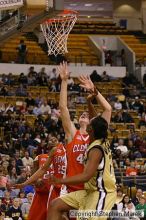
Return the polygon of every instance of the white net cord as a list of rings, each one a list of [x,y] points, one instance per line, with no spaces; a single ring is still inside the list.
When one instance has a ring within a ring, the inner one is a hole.
[[[52,55],[53,53],[56,57],[59,54],[63,54],[68,53],[67,46],[67,44],[68,36],[74,25],[77,19],[77,16],[73,14],[74,15],[65,15],[63,19],[63,17],[59,17],[51,20],[49,21],[45,21],[42,25],[41,23],[41,28],[47,43],[48,47],[48,55]]]

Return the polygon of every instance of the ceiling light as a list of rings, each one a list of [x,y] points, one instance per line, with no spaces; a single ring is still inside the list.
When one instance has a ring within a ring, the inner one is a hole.
[[[85,4],[85,7],[89,7],[93,6],[93,4]]]
[[[87,16],[87,18],[91,18],[91,16]]]

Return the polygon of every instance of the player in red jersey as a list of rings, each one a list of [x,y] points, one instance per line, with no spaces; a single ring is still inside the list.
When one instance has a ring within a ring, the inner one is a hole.
[[[60,178],[60,177],[64,177],[66,173],[67,160],[66,159],[66,151],[62,143],[58,143],[52,159],[52,161],[54,172],[54,176]],[[48,201],[48,205],[49,207],[49,203],[54,199],[60,196],[61,190],[62,185],[55,185],[57,186],[52,185],[50,189],[49,197]],[[57,143],[57,138],[56,141]]]
[[[27,185],[33,184],[33,183],[44,175],[47,171],[50,166],[51,166],[51,170],[53,170],[53,172],[51,172],[48,174],[53,173],[55,177],[59,178],[63,178],[65,174],[66,168],[66,152],[64,147],[62,143],[59,143],[56,137],[52,137],[49,141],[49,145],[50,145],[53,147],[49,154],[49,155],[45,162],[43,166],[42,166],[26,181],[24,183],[15,185],[16,188],[22,188]],[[45,199],[45,204],[44,204],[43,197],[41,198],[40,196],[38,205],[42,202],[45,206],[45,207],[47,211],[47,206],[49,206],[49,203],[54,199],[60,196],[61,189],[61,185],[52,186],[53,186],[49,187],[49,192],[50,193],[46,192],[47,196],[47,204],[46,201]],[[33,213],[38,213],[35,211],[38,206],[33,206],[31,209]],[[33,220],[35,219],[40,220],[44,220],[46,219],[46,215],[44,218],[40,218],[38,219],[35,215],[34,217],[36,218],[30,218]],[[47,182],[47,175],[45,175],[46,180]],[[32,215],[30,211],[31,217]],[[41,208],[37,209],[40,210],[40,209]]]
[[[28,220],[35,220],[33,219],[39,220],[46,219],[47,215],[47,208],[48,198],[49,194],[50,186],[46,180],[44,174],[44,178],[42,179],[38,179],[36,182],[35,186],[36,186],[35,190],[35,194],[33,200],[29,213],[28,218]],[[33,170],[34,172],[44,165],[48,158],[48,154],[41,154],[36,157],[34,161],[34,168]],[[53,166],[50,166],[47,171],[47,174],[51,174],[53,172],[52,167]]]
[[[89,123],[89,115],[86,111],[80,116],[79,121],[80,128],[78,131],[75,126],[71,120],[68,108],[67,107],[67,83],[69,75],[69,72],[67,67],[67,63],[62,63],[64,64],[60,64],[59,68],[58,68],[60,76],[62,80],[61,86],[60,99],[59,106],[61,113],[62,122],[66,137],[67,143],[66,147],[67,161],[67,171],[66,173],[67,177],[73,176],[82,173],[84,168],[83,163],[84,154],[88,144],[89,144],[89,136],[86,130]],[[68,185],[67,187],[67,191],[70,192],[78,190],[83,189],[83,184],[80,184],[76,185]]]

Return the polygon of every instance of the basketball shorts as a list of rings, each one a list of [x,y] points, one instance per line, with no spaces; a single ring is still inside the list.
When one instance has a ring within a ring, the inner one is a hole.
[[[81,191],[76,191],[60,197],[66,204],[70,206],[74,209],[78,210],[79,212],[77,215],[77,220],[106,220],[108,217],[105,216],[107,212],[110,212],[116,201],[116,192],[109,193],[105,193],[104,191],[99,192],[97,191],[93,191],[79,190]],[[74,212],[73,210],[73,216],[71,211],[70,213],[70,220],[71,218],[71,217],[75,217],[74,214]],[[100,214],[101,216],[101,217],[99,216]]]
[[[36,191],[33,199],[31,207],[29,212],[28,219],[29,220],[46,220],[47,216],[47,204],[48,200],[49,192],[38,192]]]

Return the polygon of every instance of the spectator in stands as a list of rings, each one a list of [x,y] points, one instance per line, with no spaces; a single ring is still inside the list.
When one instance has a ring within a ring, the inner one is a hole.
[[[41,114],[41,111],[39,106],[37,105],[39,104],[35,104],[34,108],[33,109],[33,114],[37,116]]]
[[[129,91],[130,88],[129,87],[125,85],[125,87],[124,87],[122,92],[123,94],[124,95],[126,96],[124,97],[130,97],[130,89]]]
[[[33,193],[28,193],[27,196],[27,202],[23,203],[21,206],[22,214],[24,218],[27,218],[31,205],[33,198]]]
[[[125,210],[130,200],[130,199],[128,195],[124,195],[123,199],[122,200],[122,201],[117,204],[117,211],[121,212]]]
[[[123,155],[127,155],[128,153],[127,145],[126,147],[124,144],[124,140],[123,139],[119,139],[117,148],[116,149],[121,151],[122,156]]]
[[[128,217],[120,218],[122,220],[131,220],[131,215],[132,217],[132,219],[135,220],[140,220],[140,218],[136,216],[132,216],[135,215],[135,207],[131,200],[130,200],[127,205],[127,206],[124,211],[124,213],[127,213],[128,215]]]
[[[49,91],[52,92],[57,92],[56,83],[55,81],[51,81],[53,82],[51,83]]]
[[[45,71],[45,67],[42,67],[39,73],[40,76],[43,75],[46,77],[47,77],[47,73]]]
[[[18,63],[22,64],[26,63],[27,48],[26,43],[25,45],[24,40],[20,40],[20,42],[17,48],[16,48],[18,51]]]
[[[49,78],[52,82],[52,80],[56,80],[58,78],[58,74],[56,70],[56,68],[53,68],[49,75]]]
[[[135,168],[135,163],[133,162],[131,162],[130,167],[129,165],[126,169],[126,176],[136,176],[138,172],[137,168]]]
[[[27,105],[27,107],[34,106],[35,105],[35,101],[34,98],[33,98],[31,93],[28,93],[28,95],[26,99],[25,100],[25,101]]]
[[[143,176],[141,175],[146,175],[146,168],[143,164],[141,167],[140,165],[140,171],[139,169],[138,175]]]
[[[0,199],[0,211],[1,211],[5,212],[6,210],[6,205],[2,203],[2,199]]]
[[[102,82],[109,82],[110,80],[110,78],[106,71],[104,71],[101,76]]]
[[[127,110],[123,110],[122,113],[124,123],[134,123],[134,120],[130,114]]]
[[[16,170],[17,175],[21,174],[20,173],[20,169],[18,165],[17,166],[15,158],[11,158],[10,163],[8,169],[9,173],[11,169],[12,170],[14,167]]]
[[[130,139],[128,141],[128,145],[127,145],[129,152],[129,157],[131,160],[135,160],[137,158],[142,158],[142,155],[141,154],[136,147],[135,148],[134,141]]]
[[[17,175],[16,168],[14,167],[11,169],[10,169],[8,177],[8,180],[10,184],[16,184],[18,176]]]
[[[28,201],[24,192],[25,191],[20,191],[18,196],[20,199],[20,205],[22,205],[22,204],[27,202]]]
[[[9,206],[10,208],[12,204],[12,200],[10,196],[10,192],[9,191],[5,191],[4,194],[4,198],[2,200],[2,205],[3,203],[6,207],[6,212],[9,208]]]
[[[136,191],[136,195],[135,196],[132,200],[133,203],[136,207],[139,203],[140,199],[143,194],[143,191],[141,189],[137,189]]]
[[[124,123],[124,119],[122,113],[122,111],[118,111],[118,113],[117,111],[114,117],[113,120],[115,123]]]
[[[7,76],[7,83],[5,84],[10,85],[14,85],[15,80],[14,79],[14,75],[13,77],[12,73],[9,73]]]
[[[146,127],[146,113],[144,112],[143,112],[140,118],[139,125],[138,126],[140,129],[144,127]]]
[[[67,81],[68,89],[68,90],[72,91],[73,90],[74,82],[73,78],[71,76],[71,72],[69,72],[69,76]]]
[[[43,86],[47,86],[48,85],[48,81],[47,76],[45,72],[45,68],[42,68],[41,72],[38,73],[37,81],[38,85]]]
[[[144,139],[142,143],[139,147],[139,150],[142,156],[142,158],[146,158],[146,140]]]
[[[107,99],[111,102],[115,102],[117,99],[115,95],[113,95],[109,90],[107,97]]]
[[[122,108],[122,106],[121,102],[117,99],[114,104],[114,109],[117,110],[121,110]]]
[[[20,73],[20,75],[18,79],[18,82],[23,85],[27,85],[28,81],[27,78],[28,77],[23,74],[25,73]]]
[[[113,120],[115,123],[133,123],[134,121],[131,115],[125,110],[120,110],[122,111],[117,112],[114,117]]]
[[[5,190],[6,189],[9,182],[8,180],[8,176],[7,178],[4,173],[4,170],[1,166],[0,171],[0,189],[1,189]]]
[[[19,177],[18,176],[17,182],[18,184],[21,183],[25,182],[27,177],[26,176],[26,171],[24,170],[22,170]]]
[[[140,195],[139,204],[136,205],[136,210],[140,210],[143,211],[144,215],[144,216],[143,220],[145,220],[146,216],[146,199],[144,195],[142,195],[141,197]]]
[[[135,100],[136,101],[132,102],[132,109],[138,111],[138,113],[142,114],[144,112],[144,108],[143,101],[142,103],[136,95]]]
[[[28,76],[31,76],[35,79],[37,79],[38,73],[35,71],[34,66],[31,66],[29,69]]]
[[[22,159],[23,164],[26,168],[27,166],[32,167],[33,165],[33,159],[29,156],[29,152],[27,151],[25,151],[25,155]]]
[[[95,70],[91,73],[90,78],[93,83],[96,82],[101,82],[102,80],[101,76],[98,74],[96,70]]]
[[[120,189],[117,190],[117,195],[116,204],[120,203],[121,201],[122,203],[123,198],[124,194],[123,196],[123,191]]]
[[[15,198],[13,201],[13,205],[10,207],[6,213],[6,217],[12,218],[14,220],[21,220],[22,219],[23,220],[22,212],[20,208],[20,203],[19,198]]]
[[[33,142],[31,138],[30,133],[28,133],[28,132],[24,134],[21,144],[24,149],[26,150],[29,146],[33,144]],[[23,161],[23,160],[22,159],[22,161]]]
[[[34,86],[36,81],[35,76],[32,76],[34,75],[30,72],[29,74],[28,72],[27,78],[27,82],[28,86]]]
[[[51,109],[46,100],[41,104],[40,108],[41,114],[47,114],[51,115]]]

